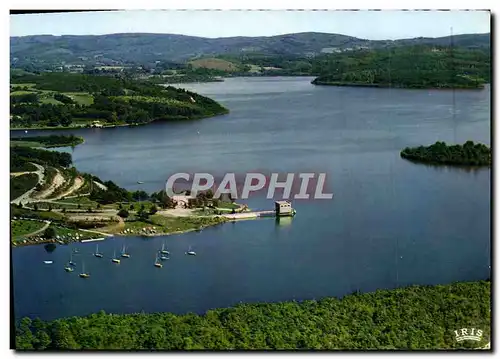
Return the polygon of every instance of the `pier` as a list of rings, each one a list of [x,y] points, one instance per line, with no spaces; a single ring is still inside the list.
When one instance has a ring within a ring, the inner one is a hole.
[[[254,211],[250,212],[242,212],[238,213],[226,214],[222,215],[223,217],[234,220],[241,219],[252,219],[262,217],[271,217],[294,216],[297,212],[291,207],[291,203],[287,201],[275,201],[275,210]]]

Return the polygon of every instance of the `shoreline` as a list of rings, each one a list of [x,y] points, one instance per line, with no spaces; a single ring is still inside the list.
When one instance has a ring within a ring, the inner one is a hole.
[[[191,118],[181,119],[177,119],[163,120],[157,119],[144,123],[122,124],[108,125],[104,125],[100,127],[94,127],[86,125],[83,125],[63,127],[58,126],[56,127],[50,127],[46,126],[42,127],[10,127],[8,131],[27,131],[29,130],[33,131],[50,130],[64,130],[87,129],[97,129],[125,127],[132,127],[143,126],[151,124],[155,122],[170,122],[185,121],[206,119],[229,114],[230,110],[224,107],[224,111],[220,113],[215,114],[208,116],[196,116]]]
[[[488,83],[483,83],[476,87],[462,87],[444,86],[440,87],[426,86],[415,87],[409,86],[388,84],[378,83],[356,83],[329,81],[323,81],[315,79],[316,80],[311,81],[311,84],[317,86],[326,86],[349,87],[355,87],[378,88],[406,89],[411,90],[483,90]]]
[[[27,243],[12,241],[11,242],[12,247],[22,247],[26,246],[53,243],[61,245],[68,245],[72,243],[82,243],[105,240],[109,238],[116,237],[158,237],[174,235],[188,233],[197,231],[200,232],[206,228],[213,227],[218,225],[222,225],[227,222],[231,222],[229,220],[225,220],[225,221],[217,223],[206,225],[199,228],[192,228],[184,230],[179,231],[167,232],[155,233],[151,234],[145,233],[142,234],[138,233],[122,234],[117,234],[102,232],[93,232],[97,235],[100,233],[100,237],[75,241],[69,241],[61,243],[56,239],[42,239],[37,241],[26,239]],[[105,238],[102,238],[102,235],[105,235]],[[91,231],[89,230],[83,230],[85,231]],[[84,229],[77,229],[82,230]]]

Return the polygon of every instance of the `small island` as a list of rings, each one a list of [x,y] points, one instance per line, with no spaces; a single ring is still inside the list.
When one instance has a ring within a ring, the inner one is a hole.
[[[401,151],[401,157],[413,161],[434,164],[465,166],[491,166],[491,149],[483,144],[476,143],[475,145],[473,141],[468,141],[461,145],[446,145],[446,143],[438,141],[434,144],[426,147],[422,146],[411,148],[406,148]]]

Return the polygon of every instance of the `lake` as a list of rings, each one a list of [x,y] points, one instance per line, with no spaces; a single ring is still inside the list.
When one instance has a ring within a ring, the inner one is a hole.
[[[75,167],[132,190],[159,191],[172,173],[202,171],[217,175],[229,172],[327,172],[327,187],[335,194],[332,200],[297,200],[292,203],[298,214],[292,219],[261,219],[227,224],[197,232],[151,239],[118,237],[97,243],[105,258],[94,258],[95,243],[82,243],[58,247],[48,254],[42,245],[12,249],[15,315],[47,319],[92,313],[101,310],[118,313],[169,311],[174,313],[203,312],[211,308],[230,306],[242,302],[297,300],[346,295],[358,290],[363,292],[417,284],[439,284],[488,278],[490,271],[490,170],[438,167],[412,163],[400,158],[401,149],[435,142],[460,143],[470,140],[490,144],[490,89],[461,91],[439,90],[412,90],[315,86],[310,84],[311,78],[276,77],[272,78],[231,78],[224,82],[179,85],[217,100],[230,109],[231,114],[197,121],[152,124],[133,128],[89,129],[59,131],[83,136],[86,142],[72,150]],[[153,266],[155,254],[165,240],[172,256],[161,269]],[[125,243],[131,256],[118,265],[111,263],[110,256]],[[252,208],[271,209],[274,201],[259,197],[251,197],[247,202]],[[71,274],[62,270],[73,248],[79,248],[81,252],[73,257],[78,269]],[[82,262],[91,275],[88,279],[77,278]],[[190,245],[197,253],[196,257],[184,255]],[[27,135],[48,134],[52,131],[29,131]],[[53,260],[53,265],[44,264],[43,260]]]

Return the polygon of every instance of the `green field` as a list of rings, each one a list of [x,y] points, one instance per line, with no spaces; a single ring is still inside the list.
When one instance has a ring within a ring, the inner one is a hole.
[[[63,92],[63,94],[68,96],[72,98],[75,102],[81,105],[89,106],[89,105],[93,104],[94,100],[93,96],[91,94],[84,92]]]
[[[44,227],[46,223],[40,221],[28,220],[11,220],[11,233],[13,238],[15,238],[29,234],[38,230]]]
[[[44,97],[40,99],[40,102],[46,104],[62,105],[63,103],[51,97]]]
[[[162,227],[165,232],[170,232],[183,231],[195,229],[200,229],[204,227],[224,222],[224,219],[220,218],[212,217],[169,217],[161,215],[151,215],[150,220],[155,224]]]
[[[56,232],[56,236],[60,236],[57,238],[62,240],[67,239],[76,238],[77,234],[79,239],[84,239],[97,238],[101,236],[99,234],[78,230],[66,228],[58,226],[50,226],[54,228]]]
[[[33,141],[10,141],[10,146],[14,146],[29,147],[44,147],[44,145],[42,143]],[[33,169],[36,170],[36,169],[37,168]]]

